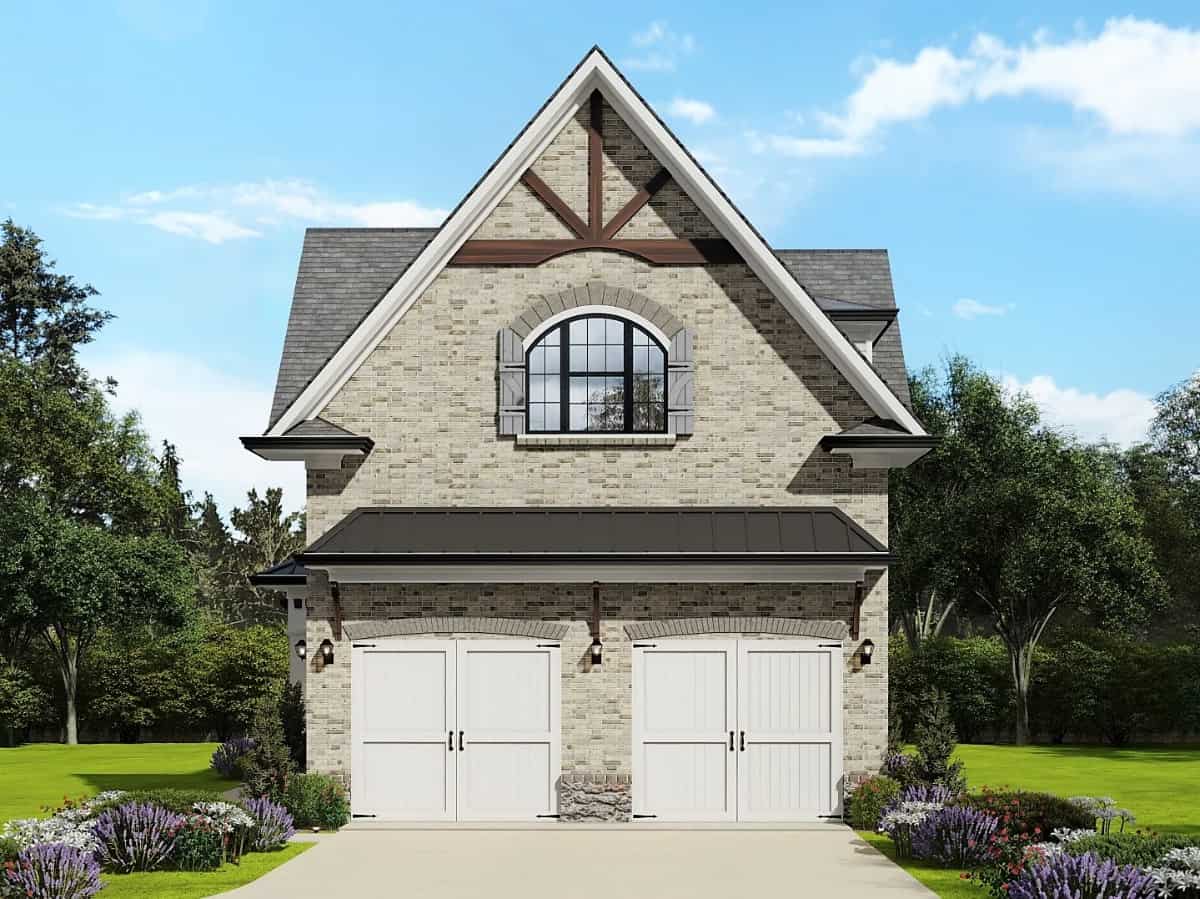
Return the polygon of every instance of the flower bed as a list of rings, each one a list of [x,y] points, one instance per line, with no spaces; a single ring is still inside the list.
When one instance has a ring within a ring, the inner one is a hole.
[[[34,899],[87,899],[101,889],[100,871],[120,874],[161,870],[210,871],[225,863],[238,864],[244,852],[265,852],[283,847],[294,833],[293,819],[287,809],[268,800],[252,800],[242,804],[216,801],[205,795],[167,791],[157,801],[114,790],[77,802],[68,802],[49,818],[13,820],[0,827],[0,898]]]

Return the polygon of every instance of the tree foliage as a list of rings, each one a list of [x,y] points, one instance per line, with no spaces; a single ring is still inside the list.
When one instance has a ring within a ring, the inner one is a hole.
[[[932,560],[910,580],[924,579],[972,613],[983,617],[1006,644],[1016,694],[1016,738],[1021,744],[1029,738],[1028,694],[1035,650],[1053,616],[1066,609],[1119,629],[1136,629],[1146,625],[1149,610],[1161,605],[1165,592],[1132,495],[1108,452],[1079,445],[1042,425],[1037,408],[1027,396],[1007,396],[998,383],[962,358],[951,359],[942,374],[928,370],[913,381],[919,414],[936,425],[942,443],[912,470],[923,483],[903,486],[912,492],[923,486],[932,492],[936,502],[904,505],[899,533],[921,534],[917,557]],[[908,545],[896,547],[902,557]]]

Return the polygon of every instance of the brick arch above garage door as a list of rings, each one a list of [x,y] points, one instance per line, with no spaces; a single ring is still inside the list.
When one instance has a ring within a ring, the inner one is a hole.
[[[836,620],[819,620],[758,616],[731,616],[727,617],[683,618],[628,623],[624,628],[630,640],[638,640],[665,637],[680,637],[710,634],[769,634],[792,637],[810,637],[840,641],[846,639],[849,629],[847,622]]]
[[[426,617],[344,622],[344,630],[351,640],[357,640],[398,636],[413,636],[433,634],[470,633],[542,639],[560,641],[566,637],[570,625],[563,623],[493,617],[430,616]]]

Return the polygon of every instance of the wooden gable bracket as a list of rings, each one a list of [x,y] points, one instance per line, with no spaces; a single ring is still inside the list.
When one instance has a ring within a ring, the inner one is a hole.
[[[576,235],[565,239],[467,240],[450,261],[449,265],[537,265],[557,256],[582,250],[606,250],[628,254],[657,265],[723,263],[738,263],[743,259],[725,238],[620,240],[616,235],[670,180],[671,174],[663,167],[605,224],[603,205],[603,99],[598,90],[591,93],[588,136],[588,218],[586,222],[548,185],[530,168],[519,179],[535,195]]]
[[[854,587],[854,597],[852,614],[849,631],[850,638],[856,640],[859,638],[860,630],[861,608],[864,600],[864,583],[861,581],[856,581]]]
[[[334,581],[330,585],[333,608],[334,615],[331,624],[334,640],[340,642],[342,638],[343,610],[340,598],[340,590],[338,582]]]

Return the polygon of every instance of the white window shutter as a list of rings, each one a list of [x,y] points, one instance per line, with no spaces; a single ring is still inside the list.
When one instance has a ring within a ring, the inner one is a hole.
[[[499,397],[498,432],[500,436],[512,436],[526,432],[526,404],[525,399],[526,369],[525,354],[522,338],[513,329],[503,328],[498,332],[498,381]]]
[[[693,335],[690,329],[685,327],[676,332],[672,337],[668,363],[668,388],[667,399],[668,431],[678,435],[691,435],[694,431],[694,368]]]

